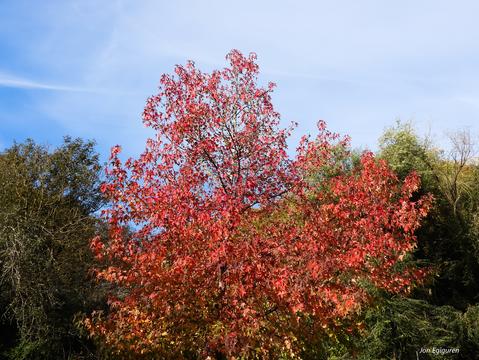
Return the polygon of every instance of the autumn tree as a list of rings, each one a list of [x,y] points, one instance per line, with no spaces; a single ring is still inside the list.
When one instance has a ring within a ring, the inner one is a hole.
[[[384,161],[377,161],[371,153],[364,153],[359,164],[352,168],[342,159],[349,151],[348,139],[328,131],[323,122],[319,123],[319,134],[315,139],[303,138],[294,159],[287,155],[286,141],[291,129],[279,129],[279,116],[271,102],[272,82],[265,87],[257,86],[258,68],[255,55],[244,56],[235,50],[228,54],[229,67],[208,74],[199,71],[193,62],[175,68],[175,75],[162,75],[159,93],[148,100],[143,116],[144,123],[155,131],[155,136],[147,141],[145,150],[138,159],[120,160],[120,146],[113,147],[105,184],[101,188],[112,204],[102,215],[110,227],[108,240],[94,238],[92,248],[103,267],[97,269],[98,280],[114,285],[107,313],[96,312],[85,323],[91,334],[102,339],[120,356],[138,358],[142,354],[149,358],[293,357],[304,352],[305,341],[331,330],[341,321],[354,327],[354,316],[370,298],[369,288],[378,288],[395,293],[408,291],[423,272],[403,265],[402,261],[415,247],[414,232],[429,207],[429,197],[411,199],[419,184],[418,175],[412,174],[401,183]]]

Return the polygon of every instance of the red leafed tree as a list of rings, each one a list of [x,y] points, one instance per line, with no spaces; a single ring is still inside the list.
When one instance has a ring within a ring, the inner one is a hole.
[[[381,288],[393,292],[406,291],[422,274],[418,271],[402,265],[402,260],[415,246],[414,231],[429,207],[429,198],[410,200],[420,181],[414,174],[401,184],[384,162],[375,160],[372,154],[364,154],[358,167],[347,167],[348,141],[327,131],[323,123],[319,122],[319,136],[313,141],[303,138],[294,161],[286,154],[286,141],[290,130],[279,130],[279,114],[274,111],[270,96],[274,83],[262,88],[257,85],[258,68],[254,53],[246,57],[234,50],[227,55],[230,67],[207,74],[198,70],[192,62],[175,68],[176,75],[161,77],[160,92],[148,100],[143,116],[144,123],[155,130],[157,136],[147,141],[146,149],[137,160],[129,159],[123,164],[118,157],[120,147],[113,147],[107,181],[102,188],[112,205],[103,215],[110,225],[109,239],[93,239],[92,248],[104,265],[97,270],[98,278],[112,285],[108,312],[94,314],[85,322],[92,335],[100,337],[114,350],[126,354],[180,358],[205,358],[209,356],[268,356],[300,353],[302,339],[343,319],[351,318],[369,298],[367,287]]]

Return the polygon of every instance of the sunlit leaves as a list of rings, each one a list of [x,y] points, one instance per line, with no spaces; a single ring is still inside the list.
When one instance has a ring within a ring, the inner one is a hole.
[[[155,137],[148,140],[143,154],[137,159],[119,160],[119,147],[113,147],[108,181],[101,188],[111,201],[111,206],[103,215],[110,224],[110,237],[104,244],[97,237],[91,244],[98,259],[107,262],[97,277],[118,287],[111,297],[109,315],[92,317],[87,323],[92,334],[101,336],[114,349],[135,354],[166,354],[187,358],[187,354],[205,357],[220,353],[226,356],[296,354],[301,351],[301,339],[314,329],[322,332],[342,318],[351,317],[368,299],[367,285],[395,292],[406,291],[420,275],[407,267],[397,271],[396,264],[415,247],[414,231],[428,209],[428,198],[410,201],[419,180],[414,174],[401,184],[385,163],[366,152],[357,168],[348,163],[348,140],[328,131],[324,122],[319,122],[319,136],[313,140],[303,137],[295,160],[286,154],[286,140],[291,130],[279,129],[279,114],[273,109],[270,94],[275,84],[260,89],[257,84],[258,69],[254,53],[246,57],[234,50],[227,57],[230,67],[207,74],[198,70],[192,62],[175,68],[175,74],[161,77],[160,92],[148,100],[143,116],[144,123],[156,131]]]

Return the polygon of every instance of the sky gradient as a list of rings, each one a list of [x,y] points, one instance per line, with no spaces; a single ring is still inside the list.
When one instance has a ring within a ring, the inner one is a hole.
[[[234,47],[245,53],[256,52],[261,69],[261,82],[277,82],[273,100],[285,126],[294,120],[300,123],[290,143],[293,148],[301,135],[314,132],[317,119],[324,119],[331,130],[352,136],[354,146],[374,149],[383,130],[397,119],[413,120],[421,134],[430,130],[437,137],[448,131],[467,128],[479,135],[479,1],[364,1],[346,0],[324,1],[148,1],[48,0],[44,1],[0,0],[0,149],[29,137],[43,143],[58,144],[64,135],[95,139],[103,157],[114,144],[121,144],[127,154],[136,154],[142,150],[145,138],[153,133],[143,127],[140,116],[147,97],[156,92],[160,74],[173,71],[174,65],[192,59],[205,71],[225,66],[225,54]]]

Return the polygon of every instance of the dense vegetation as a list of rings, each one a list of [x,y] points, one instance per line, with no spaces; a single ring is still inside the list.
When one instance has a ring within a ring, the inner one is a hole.
[[[91,346],[75,324],[76,317],[99,306],[102,301],[102,295],[89,274],[93,258],[89,248],[89,240],[102,230],[95,213],[102,206],[103,200],[98,188],[101,168],[92,142],[85,142],[79,139],[65,138],[64,144],[53,151],[30,140],[22,144],[16,144],[0,154],[0,241],[1,291],[0,296],[2,337],[0,347],[3,357],[14,359],[27,359],[66,358],[73,354],[85,354],[90,352]]]
[[[358,359],[414,359],[421,348],[458,348],[460,353],[443,355],[446,359],[476,359],[479,355],[479,232],[479,208],[479,165],[476,151],[477,145],[468,131],[459,131],[449,135],[450,143],[446,150],[433,143],[430,138],[417,136],[411,123],[399,123],[384,133],[380,141],[379,156],[385,158],[398,176],[403,177],[412,171],[417,171],[422,177],[421,193],[431,193],[434,197],[434,206],[418,232],[418,247],[412,260],[419,266],[428,266],[429,278],[409,296],[385,296],[363,314],[365,323],[364,332],[345,347],[341,354],[348,359],[351,353],[349,349],[354,349]],[[440,358],[440,355],[422,353],[419,359]]]
[[[351,151],[347,140],[329,132],[321,122],[317,139],[304,139],[296,159],[289,159],[284,149],[288,131],[278,130],[278,117],[268,97],[273,87],[256,88],[257,64],[234,51],[229,56],[231,67],[210,75],[199,72],[192,63],[176,69],[177,77],[163,77],[163,92],[149,100],[143,119],[161,135],[149,141],[141,158],[121,163],[115,146],[105,180],[92,142],[68,138],[54,150],[30,140],[0,152],[0,358],[19,359],[231,358],[326,359],[479,359],[479,166],[474,139],[466,130],[451,134],[447,150],[416,134],[410,123],[398,123],[384,132],[376,154]],[[460,349],[441,356],[426,349]]]

